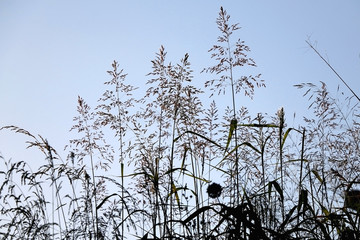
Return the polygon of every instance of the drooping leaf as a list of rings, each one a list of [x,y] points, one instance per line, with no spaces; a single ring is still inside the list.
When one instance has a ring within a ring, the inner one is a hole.
[[[219,167],[209,164],[211,167],[225,174],[230,175],[232,174],[230,172],[223,169]]]
[[[270,198],[271,189],[272,191],[272,186],[274,186],[276,191],[278,192],[281,198],[282,201],[284,199],[283,192],[283,191],[280,186],[277,182],[278,181],[274,180],[270,182],[269,183],[269,196]]]
[[[102,201],[96,208],[97,210],[100,209],[103,204],[110,198],[114,196],[120,196],[118,194],[114,193],[110,195],[105,197]]]
[[[237,126],[237,121],[238,120],[234,119],[232,120],[231,120],[229,132],[227,141],[225,149],[225,153],[226,152],[228,148],[232,138],[233,133]]]
[[[170,184],[172,185],[172,193],[175,194],[175,198],[177,202],[179,209],[180,207],[180,199],[178,193],[178,187],[177,189],[174,183]]]
[[[285,142],[285,141],[287,138],[290,132],[291,131],[295,129],[293,128],[289,128],[285,133],[281,142],[281,149],[280,149],[282,152]]]
[[[279,229],[281,230],[284,229],[289,222],[293,214],[297,208],[297,206],[295,206],[284,216],[286,216],[282,224],[281,224]]]
[[[323,180],[318,172],[319,171],[317,171],[313,169],[313,170],[310,171],[316,176],[316,178],[321,182],[319,183],[323,183]]]
[[[177,141],[186,134],[189,133],[197,136],[204,139],[209,142],[222,149],[223,147],[214,141],[200,134],[193,131],[189,131],[191,130],[187,131],[186,131],[177,137],[172,141],[176,142]]]
[[[184,174],[195,179],[203,181],[207,183],[211,182],[211,181],[204,178],[199,177],[192,175],[194,174],[188,173],[185,172]]]
[[[252,143],[246,142],[244,142],[240,144],[234,148],[229,152],[228,153],[228,154],[224,156],[222,160],[216,165],[219,165],[220,164],[232,154],[237,150],[235,149],[237,149],[242,146],[247,146],[249,147],[258,153],[261,154],[261,151],[260,151],[251,144]]]
[[[211,206],[204,206],[197,210],[184,220],[181,222],[185,225],[193,219],[200,215],[201,213],[214,208],[210,207]]]
[[[199,180],[207,182],[211,182],[210,181],[200,177],[194,176],[190,171],[185,168],[175,168],[171,169],[165,172],[164,175],[164,176],[171,173],[172,172],[174,172],[180,170],[184,174],[191,177],[196,179]]]

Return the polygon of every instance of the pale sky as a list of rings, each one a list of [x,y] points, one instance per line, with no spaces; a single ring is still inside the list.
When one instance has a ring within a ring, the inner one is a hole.
[[[279,107],[284,106],[288,121],[292,119],[292,115],[295,111],[299,121],[306,112],[308,102],[293,85],[304,82],[318,83],[322,81],[328,84],[334,91],[339,84],[347,95],[351,94],[324,63],[307,45],[305,41],[310,39],[355,92],[360,93],[360,0],[340,1],[318,0],[288,1],[212,1],[208,0],[190,1],[117,1],[113,0],[99,1],[0,0],[0,127],[6,125],[16,125],[47,138],[56,149],[61,150],[68,142],[73,118],[76,114],[77,96],[82,96],[92,107],[104,91],[103,82],[110,80],[106,71],[111,69],[112,60],[117,60],[134,86],[143,86],[148,79],[145,75],[151,71],[151,62],[160,46],[164,45],[168,53],[168,61],[178,62],[188,52],[194,72],[194,82],[201,87],[208,76],[198,72],[203,68],[211,65],[210,55],[207,51],[215,43],[219,33],[215,22],[221,5],[230,14],[232,23],[239,23],[242,28],[235,36],[244,40],[251,49],[250,56],[254,58],[258,66],[255,73],[261,73],[268,88],[256,90],[253,102],[238,94],[238,106],[245,105],[254,113],[261,112],[273,115]],[[22,160],[34,153],[24,150],[26,139],[8,132],[0,132],[0,151],[6,159]]]

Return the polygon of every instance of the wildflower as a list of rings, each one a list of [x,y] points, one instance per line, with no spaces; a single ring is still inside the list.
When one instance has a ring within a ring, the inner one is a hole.
[[[207,192],[210,198],[216,198],[220,196],[222,192],[222,187],[221,185],[216,183],[213,183],[209,185],[207,189]]]

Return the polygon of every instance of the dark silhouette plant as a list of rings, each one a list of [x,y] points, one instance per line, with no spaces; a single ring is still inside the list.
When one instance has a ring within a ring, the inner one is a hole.
[[[359,183],[359,105],[342,93],[333,98],[324,81],[318,86],[310,83],[297,85],[310,98],[309,108],[314,113],[304,118],[304,126],[289,128],[283,107],[276,113],[270,115],[259,113],[253,118],[246,107],[236,107],[235,95],[241,92],[252,98],[256,87],[265,87],[259,75],[246,75],[247,67],[256,67],[255,62],[246,55],[251,50],[242,40],[232,41],[233,34],[239,29],[238,24],[229,24],[230,17],[222,7],[216,22],[221,34],[217,43],[209,51],[216,64],[202,71],[216,75],[213,79],[205,82],[205,91],[195,86],[188,53],[175,64],[170,62],[163,45],[151,62],[152,70],[147,76],[147,82],[138,88],[127,83],[129,77],[115,60],[111,65],[110,80],[105,82],[106,88],[95,108],[91,108],[82,97],[78,97],[77,115],[71,130],[79,136],[72,139],[66,149],[68,155],[65,162],[46,139],[15,126],[2,126],[0,132],[9,130],[28,137],[28,148],[38,148],[43,154],[44,160],[39,168],[33,170],[26,161],[5,160],[0,154],[0,235],[2,239],[231,239],[354,239],[360,238],[359,191],[357,187]],[[231,91],[230,107],[218,109],[215,99],[205,108],[204,96],[227,93],[229,87]],[[137,90],[144,90],[144,97],[137,98]]]

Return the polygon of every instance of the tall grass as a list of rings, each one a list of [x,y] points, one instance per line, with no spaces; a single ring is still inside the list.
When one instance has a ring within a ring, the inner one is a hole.
[[[44,155],[44,162],[39,168],[33,171],[26,161],[7,160],[1,155],[0,218],[0,234],[3,239],[248,239],[359,239],[360,194],[356,187],[359,182],[358,168],[359,144],[358,103],[349,98],[332,97],[323,81],[319,87],[313,84],[300,84],[295,86],[304,90],[314,117],[305,117],[303,126],[288,126],[283,107],[276,113],[251,116],[248,109],[235,101],[240,93],[252,98],[256,87],[265,87],[259,75],[247,75],[256,62],[247,55],[251,50],[241,39],[233,42],[232,37],[240,29],[237,24],[230,24],[230,15],[221,7],[216,23],[220,31],[217,42],[209,51],[215,63],[202,71],[213,78],[205,83],[204,90],[194,86],[190,55],[186,54],[177,62],[171,64],[162,45],[152,62],[152,70],[148,75],[143,96],[136,97],[138,88],[128,83],[128,76],[115,60],[111,65],[110,80],[105,82],[107,88],[98,101],[98,105],[92,108],[79,95],[77,113],[71,130],[77,133],[78,138],[70,140],[66,149],[67,155],[64,160],[46,139],[15,126],[3,126],[0,131],[8,130],[28,136],[28,148],[38,148]],[[230,89],[231,95],[227,108],[221,112],[213,99],[208,108],[204,99],[215,94],[226,94]]]
[[[239,162],[239,155],[237,146],[239,145],[238,130],[236,126],[238,121],[236,103],[235,97],[236,93],[243,91],[246,96],[253,97],[255,86],[260,87],[265,87],[264,81],[260,79],[261,74],[254,75],[241,75],[235,74],[235,69],[246,67],[244,66],[256,67],[255,61],[247,55],[250,49],[240,38],[233,43],[232,38],[233,33],[241,28],[236,24],[230,24],[230,16],[221,6],[219,15],[216,21],[220,34],[217,39],[217,43],[209,51],[211,53],[211,58],[214,58],[216,62],[215,65],[204,69],[203,72],[215,74],[217,77],[211,80],[206,81],[205,87],[210,87],[210,91],[225,94],[227,86],[229,83],[231,91],[232,106],[231,131],[229,137],[233,138],[235,148],[234,165],[231,169],[235,169],[233,174],[235,177],[229,179],[234,180],[233,186],[235,186],[233,189],[234,203],[239,204],[240,197]]]

